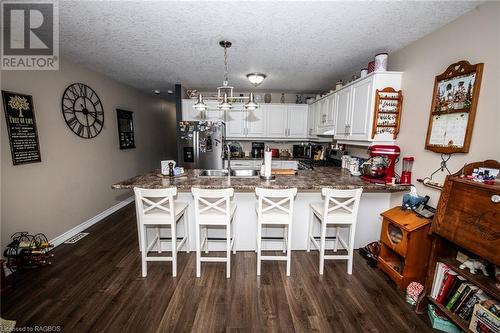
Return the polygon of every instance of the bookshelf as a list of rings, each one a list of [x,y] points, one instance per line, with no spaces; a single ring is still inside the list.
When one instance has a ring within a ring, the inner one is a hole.
[[[493,200],[493,196],[500,194],[500,186],[482,184],[460,177],[460,173],[447,176],[431,228],[431,232],[433,236],[431,251],[425,285],[425,292],[428,296],[422,299],[417,306],[417,312],[425,312],[429,303],[433,304],[453,323],[465,332],[472,332],[469,328],[469,319],[465,320],[456,313],[446,308],[446,304],[439,304],[431,295],[437,263],[441,262],[449,267],[453,271],[470,283],[482,290],[488,297],[498,302],[500,298],[500,290],[497,286],[493,276],[488,277],[479,272],[473,274],[467,269],[459,269],[461,263],[455,259],[458,251],[464,252],[471,258],[480,258],[494,265],[500,265],[500,238],[496,236],[500,233],[500,226],[497,221],[500,214],[500,205]],[[471,174],[473,169],[480,167],[500,169],[500,162],[492,160],[467,164],[463,169],[465,175]]]

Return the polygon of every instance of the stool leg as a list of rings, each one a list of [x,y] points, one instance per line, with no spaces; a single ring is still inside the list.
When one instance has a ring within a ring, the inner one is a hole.
[[[187,254],[188,253],[190,253],[190,246],[189,227],[189,222],[188,209],[186,209],[183,217],[185,226],[185,236],[186,240],[185,245]]]
[[[208,226],[206,226],[205,229],[205,253],[207,254],[209,253],[208,246]]]
[[[260,276],[261,274],[261,251],[262,239],[261,241],[262,228],[261,221],[258,221],[257,232],[257,276]]]
[[[172,250],[172,276],[176,278],[177,270],[177,239],[176,226],[176,222],[174,222],[171,227],[171,231],[172,237],[171,236]]]
[[[231,238],[230,240],[231,232],[231,225],[230,221],[227,225],[226,232],[226,255],[227,259],[226,266],[226,278],[230,278],[230,271],[231,267],[230,263],[231,255]]]
[[[157,253],[162,253],[161,249],[160,234],[160,229],[158,226],[156,229],[156,235],[157,239],[156,243],[157,249]]]
[[[147,229],[145,226],[141,226],[140,241],[141,247],[141,259],[142,277],[146,277],[147,275],[147,263],[146,259],[147,253],[146,251],[147,247],[146,237]]]
[[[352,224],[349,228],[349,236],[348,253],[347,272],[350,276],[352,274],[353,260],[353,254],[354,240],[354,236],[355,228]]]
[[[312,211],[312,209],[310,209],[309,216],[308,228],[307,247],[307,252],[310,252],[311,240],[313,229],[314,215]]]
[[[324,220],[321,220],[321,228],[320,247],[320,251],[319,270],[319,274],[323,276],[324,266],[325,246],[326,238],[326,224]]]
[[[200,277],[201,275],[201,259],[200,261],[201,254],[200,235],[200,230],[201,226],[197,223],[196,222],[195,230],[195,234],[196,240],[195,238],[196,246],[196,277]]]
[[[336,252],[338,251],[339,235],[339,227],[336,227],[335,236],[334,247],[333,251]]]
[[[285,253],[286,253],[287,249],[287,244],[288,240],[286,239],[288,232],[287,233],[288,226],[285,225],[284,229],[283,230],[283,248],[282,252]]]
[[[235,228],[233,224],[232,227],[232,246],[233,254],[236,254],[235,243]],[[231,225],[233,223],[232,219],[231,221]]]
[[[291,223],[287,228],[287,276],[290,276],[291,266],[291,240],[292,232]]]

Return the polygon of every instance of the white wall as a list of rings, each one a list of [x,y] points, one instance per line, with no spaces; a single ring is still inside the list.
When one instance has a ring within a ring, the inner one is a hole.
[[[397,143],[401,148],[402,156],[415,156],[412,179],[415,184],[417,179],[429,176],[440,164],[440,154],[429,151],[424,149],[435,76],[442,73],[450,64],[462,60],[466,60],[473,64],[483,62],[484,69],[477,111],[469,153],[453,155],[448,164],[451,173],[457,172],[466,163],[490,159],[500,160],[500,2],[490,2],[484,4],[445,26],[389,56],[389,70],[404,71],[402,86],[404,101],[401,128]],[[431,195],[431,204],[435,206],[441,193],[417,183],[418,193]],[[393,195],[393,205],[400,204],[401,195]],[[442,181],[446,174],[440,173],[433,178]]]
[[[11,234],[17,231],[42,232],[52,239],[128,197],[132,193],[112,190],[111,185],[116,182],[159,167],[160,159],[174,158],[176,153],[175,130],[175,106],[156,97],[146,95],[130,87],[68,61],[61,61],[59,71],[2,71],[1,76],[2,89],[32,95],[40,144],[42,163],[13,166],[3,111],[0,122],[1,130],[1,249],[5,246]],[[76,82],[85,83],[95,90],[101,99],[105,111],[104,127],[100,134],[92,139],[83,139],[74,134],[65,123],[61,110],[61,99],[66,86]],[[136,149],[119,150],[116,112],[116,107],[134,111]]]

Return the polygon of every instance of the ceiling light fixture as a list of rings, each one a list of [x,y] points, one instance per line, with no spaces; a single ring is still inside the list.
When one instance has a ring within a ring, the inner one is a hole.
[[[261,73],[250,73],[246,75],[247,79],[256,87],[260,85],[264,80],[266,77],[266,75]]]
[[[234,87],[230,86],[228,80],[228,72],[227,49],[231,47],[232,42],[225,40],[219,42],[219,45],[224,48],[224,74],[222,86],[217,88],[217,100],[219,103],[217,107],[221,110],[226,111],[233,109],[232,103],[236,100],[250,100],[245,105],[244,103],[244,108],[250,110],[255,110],[260,106],[255,102],[254,95],[250,93],[249,97],[240,96],[236,98],[233,95],[233,91]],[[207,110],[208,106],[204,102],[201,93],[198,96],[198,100],[194,107],[195,109],[200,111]],[[265,74],[260,82],[265,78]],[[255,74],[264,75],[257,73]]]

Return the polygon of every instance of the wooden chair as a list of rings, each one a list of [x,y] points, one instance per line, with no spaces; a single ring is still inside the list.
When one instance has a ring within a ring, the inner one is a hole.
[[[196,276],[201,277],[201,262],[226,262],[226,277],[230,279],[230,273],[231,267],[230,263],[231,259],[231,251],[234,245],[234,229],[232,225],[233,218],[236,210],[236,204],[230,200],[235,191],[231,188],[221,189],[208,189],[192,188],[192,193],[194,197],[195,216],[196,226]],[[224,240],[226,243],[226,257],[217,257],[201,256],[201,248],[205,245],[205,253],[208,253],[208,240]],[[226,227],[226,238],[222,239],[210,239],[208,236],[208,231],[210,227],[222,227]],[[202,226],[205,230],[205,234],[202,242],[200,238]],[[233,253],[237,252],[233,249]]]
[[[258,196],[257,211],[258,218],[257,241],[257,275],[261,276],[261,260],[286,260],[286,275],[290,276],[291,256],[291,239],[292,231],[293,209],[294,198],[297,192],[297,188],[283,189],[274,189],[256,188],[256,195]],[[267,238],[262,237],[262,228],[267,225],[280,226],[284,226],[283,251],[287,255],[273,256],[262,256],[262,240]]]
[[[310,205],[310,215],[308,233],[307,251],[309,252],[311,243],[320,251],[319,270],[319,274],[322,275],[324,270],[324,259],[347,260],[347,273],[352,275],[354,241],[359,204],[362,192],[362,188],[349,190],[342,190],[323,188],[321,193],[326,199],[322,202],[312,202]],[[337,253],[339,242],[347,251],[348,255],[325,255],[326,235],[326,229],[331,226],[335,227],[335,238],[333,251]],[[321,227],[320,240],[319,244],[313,234],[313,228],[314,216],[318,219]],[[339,228],[349,228],[349,240],[347,242],[340,237]]]
[[[186,243],[187,252],[189,253],[189,244],[187,243],[189,232],[187,211],[188,203],[184,202],[174,202],[174,197],[177,193],[177,188],[157,189],[145,189],[134,187],[139,243],[141,253],[142,271],[142,277],[147,277],[147,261],[172,261],[172,274],[175,278],[177,271],[177,253],[182,246]],[[171,241],[171,257],[159,256],[148,256],[148,253],[155,244],[158,252],[161,253],[161,242]],[[185,229],[184,237],[179,240],[177,237],[177,224],[182,217]],[[154,240],[149,245],[147,239],[147,232],[149,227],[156,227],[156,235]],[[160,227],[170,227],[171,231],[171,238],[160,238]]]

